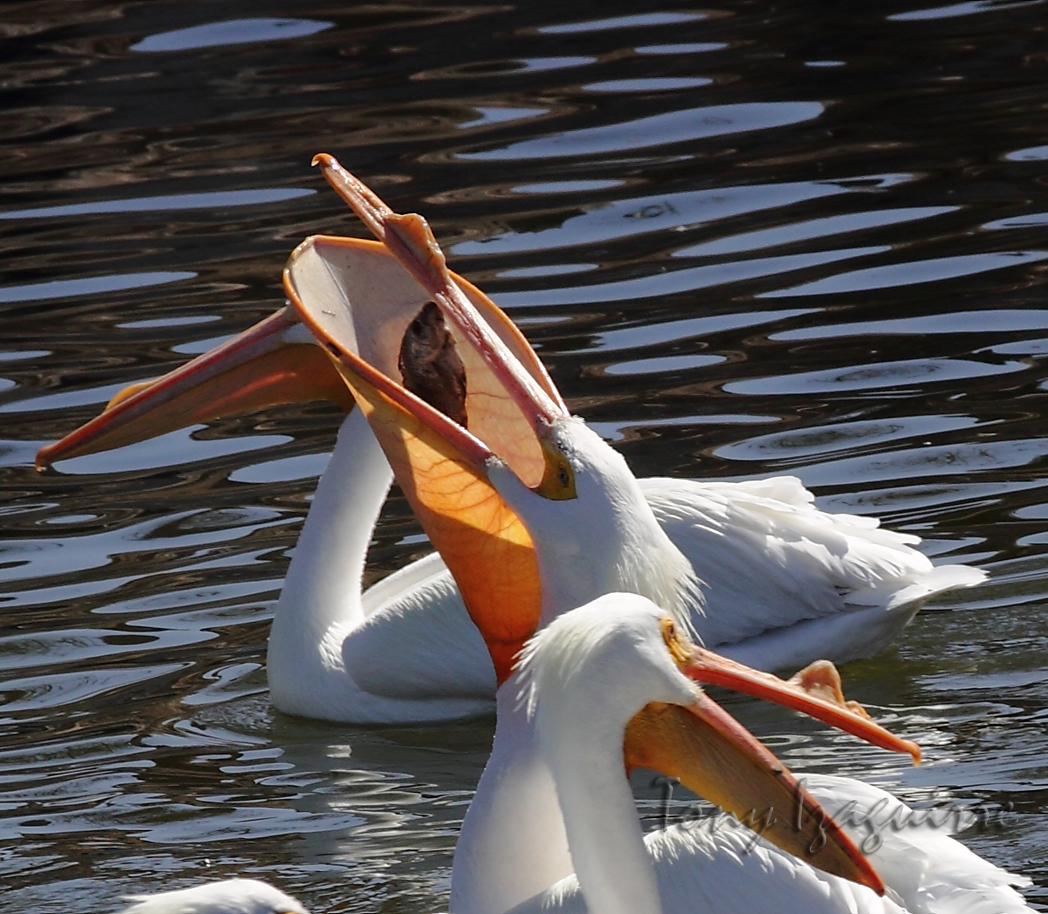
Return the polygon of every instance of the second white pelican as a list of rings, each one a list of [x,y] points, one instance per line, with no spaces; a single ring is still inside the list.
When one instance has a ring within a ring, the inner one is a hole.
[[[810,777],[802,781],[807,797],[814,795],[846,828],[852,823],[857,844],[870,836],[863,823],[882,822],[881,844],[869,859],[880,880],[867,880],[853,871],[848,879],[819,870],[822,838],[791,831],[799,824],[796,787],[782,788],[778,800],[738,794],[731,808],[775,832],[792,853],[787,853],[733,824],[701,820],[642,835],[623,765],[641,711],[677,709],[677,743],[652,746],[643,763],[688,781],[697,779],[689,764],[698,764],[699,792],[709,796],[709,777],[731,794],[768,782],[772,756],[747,756],[738,728],[691,681],[716,681],[757,694],[756,684],[769,686],[763,697],[782,701],[788,685],[730,665],[695,649],[661,609],[637,595],[611,594],[555,619],[527,644],[519,671],[500,689],[498,730],[490,761],[464,823],[455,858],[450,909],[455,914],[569,914],[681,914],[708,911],[724,914],[874,914],[960,914],[1031,914],[1015,887],[1030,884],[979,858],[943,830],[928,826],[891,828],[888,821],[906,822],[910,809],[883,791],[847,778]],[[686,736],[694,712],[709,722],[692,740]],[[864,736],[857,718],[848,729]],[[810,712],[799,695],[793,706]],[[682,761],[682,749],[695,755]]]
[[[508,616],[491,624],[508,632],[498,666],[504,679],[516,651],[540,622],[609,590],[634,590],[687,614],[704,643],[763,669],[795,667],[824,656],[839,662],[877,652],[897,635],[929,595],[984,579],[983,571],[959,565],[935,566],[912,546],[918,538],[880,529],[876,520],[818,511],[809,492],[792,476],[737,484],[659,479],[636,480],[619,454],[571,417],[537,358],[512,322],[479,290],[445,270],[439,248],[352,180],[330,157],[319,157],[328,177],[385,243],[314,237],[295,250],[284,279],[288,294],[313,331],[353,362],[354,386],[377,384],[379,400],[399,399],[398,425],[382,443],[387,455],[398,448],[401,483],[417,470],[418,456],[402,441],[424,425],[481,465],[490,457],[495,477],[476,488],[509,504],[465,525],[513,527],[511,558],[497,587],[488,575],[471,589],[472,610]],[[310,512],[275,613],[268,668],[274,704],[300,716],[356,722],[425,721],[464,716],[490,708],[497,677],[458,596],[476,540],[433,536],[433,523],[460,526],[463,478],[407,485],[417,513],[441,552],[394,574],[362,596],[359,588],[371,530],[393,474],[356,413],[346,419]],[[170,429],[266,404],[321,397],[349,406],[348,389],[289,308],[169,375],[120,395],[102,415],[38,455],[39,464],[124,444]],[[402,388],[398,355],[407,330],[429,300],[439,303],[466,368],[465,412],[471,434]],[[557,469],[585,481],[576,496],[558,503],[547,479],[549,447],[562,451]],[[527,583],[526,610],[506,610],[526,574],[540,574],[543,580]],[[395,666],[384,659],[394,642],[410,661]],[[521,555],[531,548],[543,554],[535,563]],[[447,574],[444,558],[454,567],[458,584]]]

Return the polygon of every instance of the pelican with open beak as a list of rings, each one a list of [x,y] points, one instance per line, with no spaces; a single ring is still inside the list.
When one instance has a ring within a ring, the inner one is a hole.
[[[421,216],[396,214],[328,155],[316,157],[327,178],[439,310],[447,340],[428,351],[462,367],[461,421],[456,421],[426,389],[408,390],[402,349],[392,343],[410,338],[423,312],[389,305],[378,317],[354,300],[359,281],[339,239],[309,238],[293,252],[284,275],[289,300],[353,390],[421,523],[453,572],[468,610],[483,632],[501,631],[500,645],[489,645],[501,681],[525,638],[557,615],[607,592],[626,591],[648,596],[723,650],[732,619],[738,631],[754,625],[754,609],[743,599],[732,600],[712,619],[702,612],[699,579],[706,583],[710,600],[718,597],[723,564],[738,578],[724,589],[731,598],[748,587],[769,599],[762,628],[748,628],[751,642],[736,649],[760,654],[757,641],[775,655],[771,641],[795,643],[835,623],[811,608],[790,618],[792,633],[773,638],[767,629],[794,611],[799,598],[788,594],[818,591],[797,567],[784,570],[779,540],[764,550],[754,528],[721,526],[699,536],[698,523],[678,506],[674,525],[656,515],[651,500],[620,455],[568,411],[529,347],[523,347],[512,323],[489,300],[472,295],[449,273],[438,244]],[[830,520],[825,546],[827,561],[841,577],[834,581],[838,609],[842,592],[864,592],[856,601],[888,599],[879,609],[886,616],[938,581],[976,581],[983,573],[957,566],[929,571],[923,583],[899,574],[901,539],[855,520]],[[800,512],[792,536],[807,568],[818,567],[817,511]],[[848,531],[865,530],[865,554],[849,537]],[[687,556],[667,532],[668,525],[690,546]],[[784,536],[779,516],[770,521],[780,541]],[[895,579],[874,599],[890,568]],[[784,663],[794,660],[788,649],[776,658]],[[730,563],[724,558],[729,549],[738,553]],[[671,515],[669,500],[659,506]]]
[[[439,397],[424,387],[416,394],[397,382],[391,353],[367,323],[359,323],[336,256],[326,243],[310,238],[294,252],[284,276],[289,299],[352,389],[425,529],[457,578],[463,598],[487,644],[499,680],[496,742],[456,848],[451,909],[464,912],[546,909],[565,900],[565,884],[544,890],[574,870],[591,911],[657,911],[666,900],[662,884],[642,875],[648,865],[631,837],[606,856],[599,845],[601,834],[619,835],[628,796],[612,785],[610,742],[603,743],[602,764],[578,747],[589,726],[558,712],[554,751],[538,726],[523,720],[517,687],[530,662],[517,666],[522,640],[537,630],[540,644],[572,641],[561,623],[582,603],[594,638],[616,628],[616,609],[643,604],[659,616],[667,644],[681,642],[668,634],[687,627],[697,584],[692,567],[662,530],[623,460],[550,395],[544,374],[517,356],[448,273],[438,246],[420,217],[399,217],[328,159],[329,179],[426,292],[447,323],[427,351],[466,380],[446,381]],[[784,796],[763,806],[750,791],[770,788],[773,762],[754,778],[731,776],[755,764],[742,743],[710,720],[689,721],[716,773],[693,786],[733,812],[782,807]],[[895,898],[920,902],[947,875],[947,897],[959,886],[990,887],[1016,911],[1024,907],[1009,883],[1018,881],[954,844],[944,869],[931,867],[928,882],[910,866],[913,850],[904,843],[889,855]],[[649,697],[625,728],[622,746],[627,766],[642,764],[679,774],[682,770],[653,756],[653,748],[691,743]],[[566,668],[589,671],[572,680],[588,695],[588,710],[630,692],[612,665],[598,661],[592,667],[573,657]],[[771,679],[709,655],[701,679],[754,693],[752,683],[768,686]],[[408,339],[430,302],[418,313],[394,317],[393,339]],[[855,857],[843,850],[839,874],[879,889],[879,881],[857,873]],[[763,884],[778,905],[778,890],[794,883],[795,872],[782,870]],[[870,787],[844,779],[833,784],[838,796],[868,798]],[[604,818],[593,808],[614,795],[619,818]],[[596,729],[606,739],[623,735],[621,719]],[[723,864],[734,857],[706,847],[700,854]],[[795,855],[796,839],[768,836]],[[821,887],[797,910],[817,908]],[[890,738],[864,730],[862,734],[888,747]],[[779,701],[784,693],[771,687],[763,696]],[[570,704],[565,696],[549,700],[554,709]],[[590,777],[598,783],[597,796],[585,792]],[[680,648],[680,657],[695,658],[695,649]],[[874,911],[872,894],[861,905]],[[396,368],[406,375],[401,353]]]
[[[636,480],[618,455],[569,413],[540,362],[512,322],[478,289],[446,270],[440,250],[419,217],[398,216],[327,156],[317,157],[325,174],[379,236],[379,241],[316,236],[296,248],[284,276],[292,306],[157,381],[124,391],[99,417],[39,453],[40,465],[142,439],[174,428],[275,403],[326,398],[349,410],[353,397],[334,366],[339,363],[383,439],[384,457],[357,411],[347,418],[317,493],[276,608],[268,668],[273,702],[284,711],[304,716],[363,722],[447,719],[490,708],[496,680],[485,647],[462,608],[460,585],[474,614],[487,612],[502,671],[539,621],[610,590],[638,591],[686,616],[705,642],[763,669],[795,667],[824,655],[839,661],[875,651],[897,633],[928,594],[983,579],[983,572],[963,566],[935,567],[910,545],[916,538],[880,530],[873,520],[817,511],[795,478],[724,484],[660,479]],[[360,585],[371,530],[391,479],[389,456],[438,548],[460,568],[456,585],[438,553],[403,569],[361,596]],[[498,564],[501,574],[467,577],[481,555]],[[384,662],[394,644],[415,661],[396,665]]]
[[[677,645],[682,663],[694,672],[697,653],[674,634],[689,623],[688,605],[696,585],[692,568],[661,529],[624,462],[547,392],[544,376],[515,356],[449,274],[436,243],[420,217],[398,217],[329,160],[330,175],[361,217],[423,287],[446,320],[446,335],[426,350],[461,370],[465,384],[446,382],[463,400],[449,410],[466,418],[456,422],[423,390],[417,395],[396,382],[388,347],[371,347],[376,335],[358,321],[332,253],[311,238],[295,251],[284,276],[289,298],[350,385],[424,527],[458,579],[463,598],[486,641],[498,676],[498,727],[493,751],[460,836],[452,878],[452,911],[547,910],[566,900],[565,883],[573,868],[590,911],[660,911],[668,897],[626,823],[629,791],[614,783],[619,737],[627,766],[640,763],[684,777],[682,768],[662,762],[661,747],[679,748],[697,727],[700,756],[715,769],[692,786],[730,810],[783,809],[784,793],[776,804],[749,792],[771,789],[774,762],[757,772],[742,735],[705,718],[682,729],[648,693],[631,694],[632,676],[600,658],[591,666],[564,649],[587,713],[607,702],[614,722],[596,725],[563,712],[573,703],[563,691],[548,701],[557,724],[551,730],[522,718],[518,687],[534,653],[518,668],[522,633],[538,630],[537,642],[555,652],[577,641],[565,621],[582,611],[595,640],[617,629],[621,607],[658,615],[666,645]],[[956,846],[946,867],[951,891],[976,870],[1018,911],[1023,906],[1005,874]],[[890,855],[895,897],[920,901],[944,873],[934,868],[928,883],[909,866],[909,847]],[[704,653],[709,663],[698,679],[755,693],[752,684],[768,687],[773,679]],[[783,893],[795,883],[797,870],[781,870],[762,884],[779,911]],[[840,874],[879,889],[880,885],[841,844]],[[723,867],[739,855],[705,847],[699,855]],[[867,785],[841,780],[837,793],[866,797]],[[401,316],[393,338],[415,333],[411,312]],[[767,836],[794,855],[798,836]],[[798,910],[816,909],[826,890],[820,886]],[[603,751],[585,751],[584,737],[596,734]],[[578,611],[587,592],[606,593],[628,591],[597,598]],[[882,732],[862,731],[866,737],[890,746]],[[771,687],[761,696],[781,701],[783,692]],[[861,905],[874,911],[875,896],[867,895]],[[677,897],[680,910],[692,910],[687,897]],[[471,402],[471,377],[476,379],[476,402]],[[827,909],[841,910],[839,895]],[[624,707],[635,715],[625,725]]]

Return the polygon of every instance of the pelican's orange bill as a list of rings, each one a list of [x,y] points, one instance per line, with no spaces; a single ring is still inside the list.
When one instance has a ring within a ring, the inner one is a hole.
[[[516,654],[537,627],[541,611],[541,584],[532,542],[524,526],[487,480],[485,464],[496,456],[486,440],[500,441],[505,459],[530,478],[541,483],[545,469],[543,452],[530,427],[530,419],[505,395],[480,354],[449,328],[465,368],[468,386],[464,404],[469,426],[468,430],[403,386],[398,361],[401,342],[427,300],[426,294],[389,253],[368,260],[370,275],[362,274],[355,252],[362,241],[317,235],[304,241],[294,252],[285,271],[285,288],[292,304],[331,357],[365,413],[419,521],[454,575],[466,606],[488,645],[500,682],[510,675]],[[359,290],[381,289],[385,304],[382,309],[367,306]],[[391,296],[394,278],[410,283],[411,295]],[[483,301],[483,294],[463,282],[464,293]]]
[[[419,520],[454,575],[467,608],[489,647],[500,682],[509,676],[520,648],[536,629],[541,613],[542,594],[537,561],[528,530],[488,481],[486,469],[490,460],[502,460],[527,485],[549,498],[574,498],[574,485],[565,460],[543,435],[551,422],[569,413],[536,356],[510,319],[479,290],[447,271],[441,250],[421,217],[397,215],[328,156],[317,156],[325,174],[385,245],[364,267],[358,251],[365,242],[329,236],[308,237],[293,253],[283,275],[288,299],[354,392]],[[403,344],[431,302],[438,306],[455,359],[461,362],[465,379],[461,425],[404,384]]]
[[[700,693],[692,707],[660,703],[650,704],[632,719],[625,734],[624,759],[628,769],[640,765],[680,779],[685,786],[731,813],[784,850],[825,871],[866,885],[883,895],[883,883],[854,843],[793,775],[761,742],[708,696]],[[854,705],[811,694],[798,684],[750,668],[692,644],[667,616],[663,621],[663,638],[680,671],[697,682],[726,687],[803,712],[882,748],[907,753],[917,762],[921,758],[918,745],[891,734]]]
[[[445,269],[440,275],[484,328],[480,350],[465,341],[455,323],[449,326],[469,379],[465,401],[469,432],[404,388],[398,360],[406,331],[434,298],[381,242],[317,235],[300,245],[292,255],[285,280],[293,307],[285,308],[236,337],[157,380],[136,385],[117,395],[102,414],[38,453],[38,465],[129,444],[184,426],[273,404],[326,398],[347,409],[360,398],[403,488],[434,543],[450,563],[468,605],[487,642],[501,679],[509,675],[516,654],[538,624],[542,597],[529,534],[486,481],[483,465],[496,453],[523,479],[536,486],[557,478],[555,454],[551,460],[534,432],[534,418],[504,391],[504,379],[515,372],[550,411],[563,410],[558,393],[520,331],[482,292]],[[333,320],[350,341],[340,349],[342,336],[317,346],[317,322],[327,332]],[[500,349],[496,364],[511,368],[492,370],[485,354],[488,343]],[[333,348],[348,355],[336,367],[329,355]],[[298,312],[312,319],[303,325]]]
[[[836,702],[806,690],[794,681],[785,681],[774,675],[756,670],[706,649],[690,644],[690,651],[681,671],[697,682],[725,687],[760,699],[771,701],[800,712],[859,737],[869,743],[885,750],[909,753],[916,764],[921,760],[921,749],[911,741],[901,739],[843,702]]]

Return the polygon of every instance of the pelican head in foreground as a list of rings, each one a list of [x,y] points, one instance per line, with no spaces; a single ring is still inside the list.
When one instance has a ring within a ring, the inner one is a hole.
[[[639,848],[639,831],[626,773],[640,765],[674,778],[728,812],[749,820],[771,809],[763,834],[785,857],[809,857],[810,865],[881,893],[884,884],[852,842],[778,759],[696,685],[713,683],[799,710],[884,748],[920,755],[916,746],[893,735],[839,699],[828,700],[795,683],[749,668],[693,644],[669,613],[637,594],[608,594],[557,618],[529,642],[523,661],[498,691],[497,727],[489,760],[463,823],[453,862],[450,910],[456,914],[500,914],[513,910],[542,910],[553,901],[547,890],[577,873],[613,867],[619,874],[608,876],[609,892],[641,911],[652,911],[650,862]],[[818,838],[822,851],[811,858],[809,850]]]
[[[637,595],[611,594],[565,614],[537,634],[526,646],[517,676],[517,694],[538,758],[553,782],[573,871],[515,903],[514,914],[587,911],[591,914],[788,914],[925,912],[932,914],[1031,912],[1011,885],[1029,884],[978,858],[956,841],[935,829],[892,829],[872,861],[879,878],[853,871],[845,878],[833,874],[837,866],[854,864],[846,838],[825,811],[819,813],[823,835],[789,833],[800,823],[798,803],[812,797],[783,766],[704,694],[695,681],[760,681],[769,688],[766,697],[779,702],[790,687],[696,649],[665,612]],[[641,713],[654,707],[677,715],[677,740],[654,747],[645,764],[692,784],[713,776],[730,796],[756,781],[765,794],[737,794],[736,813],[769,825],[768,836],[792,852],[787,853],[725,821],[711,829],[709,820],[678,825],[643,835],[624,770],[622,748]],[[822,777],[809,779],[839,807],[913,812],[884,792],[847,779]],[[505,845],[496,844],[485,860],[472,861],[508,870],[531,867],[529,855],[504,857]],[[454,883],[451,910],[457,914],[502,914],[507,906],[470,904]],[[861,735],[861,728],[839,708],[844,725]],[[838,855],[836,864],[820,858],[828,848]],[[506,832],[518,826],[509,819],[503,826]],[[803,695],[792,706],[803,708]]]
[[[203,884],[189,888],[148,895],[127,896],[128,906],[120,910],[117,914],[310,914],[297,900],[268,884],[257,880],[239,878]]]
[[[316,235],[295,248],[284,274],[290,307],[158,380],[120,393],[102,415],[39,453],[39,464],[127,444],[170,429],[274,403],[323,398],[354,409],[344,423],[299,543],[275,612],[268,667],[273,702],[283,711],[309,717],[358,722],[399,722],[447,719],[489,710],[497,681],[504,681],[524,640],[561,612],[609,591],[636,592],[675,612],[707,644],[763,669],[793,668],[823,656],[839,662],[878,651],[898,633],[928,595],[984,578],[980,570],[954,565],[935,567],[912,546],[917,538],[880,529],[875,520],[818,511],[800,481],[790,477],[741,483],[635,478],[620,455],[570,413],[537,357],[513,323],[481,291],[447,270],[440,250],[421,217],[397,215],[329,156],[316,157],[325,175],[377,235],[379,242]],[[394,473],[438,551],[360,595],[369,535]],[[382,660],[394,648],[411,659],[397,667]],[[483,642],[464,611],[463,601],[484,636]]]

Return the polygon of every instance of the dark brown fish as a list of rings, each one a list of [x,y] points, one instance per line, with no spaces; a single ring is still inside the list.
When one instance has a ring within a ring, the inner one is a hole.
[[[442,313],[437,305],[431,301],[424,306],[405,331],[399,354],[398,363],[405,388],[462,426],[467,427],[466,404],[466,376],[464,366],[456,351],[454,340],[446,327]]]

